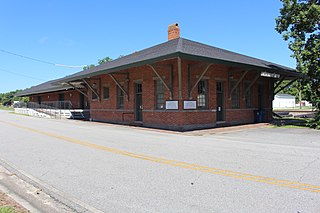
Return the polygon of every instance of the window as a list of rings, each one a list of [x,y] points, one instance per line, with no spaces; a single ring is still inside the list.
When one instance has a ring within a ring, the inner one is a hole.
[[[141,94],[142,92],[142,83],[136,83],[135,86],[135,93],[137,94]]]
[[[41,96],[37,96],[38,105],[39,104],[41,104],[42,100]]]
[[[110,86],[107,85],[103,86],[103,98],[106,100],[110,99],[109,98],[109,87]]]
[[[207,98],[208,91],[207,80],[203,80],[199,81],[198,85],[198,89],[197,104],[198,108],[202,109],[207,108],[208,104],[207,103],[208,101],[207,100],[208,96]]]
[[[155,82],[155,97],[156,109],[164,109],[164,101],[165,103],[164,96],[164,85],[160,79],[157,79]]]
[[[96,83],[93,83],[92,85],[92,89],[95,91],[91,91],[92,97],[91,95],[92,99],[93,100],[97,100],[98,97],[97,97],[96,93],[99,93],[97,91],[97,87]]]
[[[240,108],[240,90],[238,85],[235,90],[234,88],[234,90],[231,95],[232,104],[232,108]],[[232,81],[231,84],[231,88],[229,89],[231,89],[236,85],[236,81]]]
[[[124,94],[122,90],[118,85],[117,87],[117,108],[119,109],[123,109],[124,107]]]
[[[64,101],[65,99],[64,93],[59,93],[58,100],[59,101]]]
[[[252,106],[252,95],[251,88],[246,92],[245,96],[245,104],[247,108],[253,107]],[[245,83],[244,86],[244,90],[243,90],[245,93],[245,90],[249,87],[250,83]]]
[[[219,93],[223,93],[223,83],[221,82],[217,82],[216,87],[216,88],[217,91],[215,92]]]

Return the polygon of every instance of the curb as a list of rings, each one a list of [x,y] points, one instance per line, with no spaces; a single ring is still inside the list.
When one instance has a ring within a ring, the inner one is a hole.
[[[15,201],[24,207],[32,212],[55,212],[59,213],[66,212],[82,212],[103,213],[103,211],[97,209],[75,198],[73,198],[62,193],[62,192],[51,186],[42,182],[38,179],[32,176],[17,168],[13,165],[3,159],[0,159],[0,164],[5,170],[3,173],[8,177],[6,182],[2,178],[0,187],[5,191],[9,193]]]

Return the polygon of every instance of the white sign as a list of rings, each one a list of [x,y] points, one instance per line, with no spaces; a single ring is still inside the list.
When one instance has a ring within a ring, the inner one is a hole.
[[[184,109],[196,109],[196,101],[184,101]]]
[[[275,73],[263,72],[261,72],[261,76],[265,77],[276,78],[280,78],[280,75]]]
[[[166,109],[178,109],[178,101],[166,101]]]

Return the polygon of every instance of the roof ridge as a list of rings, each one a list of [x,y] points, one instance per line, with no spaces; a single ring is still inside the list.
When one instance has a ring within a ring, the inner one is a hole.
[[[177,38],[179,39],[177,45],[176,52],[183,52],[183,38],[179,37],[181,38]]]

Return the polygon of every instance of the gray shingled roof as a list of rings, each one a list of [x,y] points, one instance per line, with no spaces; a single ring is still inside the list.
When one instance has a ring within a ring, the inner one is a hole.
[[[186,57],[211,61],[214,63],[222,63],[237,66],[241,66],[249,68],[275,72],[295,76],[299,75],[294,69],[266,61],[229,51],[211,46],[189,40],[182,38],[178,38],[134,53],[84,71],[79,72],[61,79],[59,82],[64,82],[76,80],[83,78],[91,77],[96,75],[113,72],[128,68],[155,62],[162,59],[179,56],[183,58]]]
[[[277,98],[284,99],[295,99],[295,96],[288,94],[278,94],[274,96]]]
[[[14,95],[18,97],[33,95],[36,94],[38,94],[50,92],[60,91],[70,89],[72,89],[72,87],[67,85],[62,85],[57,83],[57,80],[52,80],[32,87],[19,92]]]
[[[202,60],[214,63],[227,64],[233,66],[239,66],[250,69],[273,72],[280,74],[284,74],[289,78],[301,75],[294,70],[294,69],[273,63],[222,49],[196,42],[182,38],[178,38],[134,53],[106,63],[83,71],[78,72],[69,76],[52,81],[47,82],[23,91],[18,94],[18,96],[24,96],[33,94],[49,92],[62,90],[72,88],[68,86],[61,86],[60,83],[70,82],[102,74],[110,73],[125,69],[144,65],[156,62],[160,60],[176,57],[187,58],[197,60]]]

